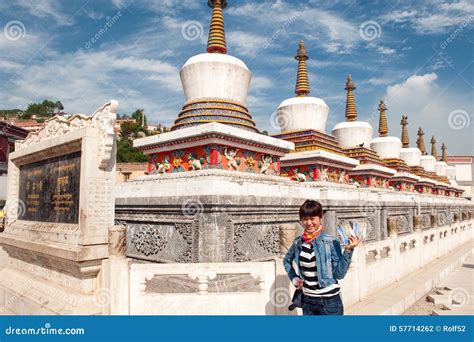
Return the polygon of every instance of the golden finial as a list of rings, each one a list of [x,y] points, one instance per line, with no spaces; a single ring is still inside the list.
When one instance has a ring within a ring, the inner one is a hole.
[[[437,143],[433,135],[430,142],[431,144],[431,155],[435,157],[437,159],[438,159],[438,155],[436,147],[436,143]]]
[[[408,125],[407,117],[406,115],[402,115],[402,119],[400,123],[402,126],[402,138],[401,136],[402,143],[402,147],[404,148],[408,148],[409,146],[409,137],[407,125]]]
[[[354,96],[353,92],[356,88],[356,87],[352,79],[352,76],[349,74],[347,78],[345,90],[347,90],[346,107],[345,115],[346,121],[356,121],[357,117],[357,113],[356,109]]]
[[[421,127],[420,126],[417,134],[418,134],[417,144],[418,150],[419,148],[422,153],[422,155],[426,155],[426,149],[424,141],[424,133]]]
[[[441,147],[442,151],[442,156],[441,160],[447,163],[447,148],[445,144],[443,143]]]
[[[379,122],[379,137],[386,137],[388,134],[388,130],[386,113],[385,112],[387,109],[383,100],[384,99],[381,99],[379,104],[378,109],[380,113]]]
[[[295,93],[299,96],[307,96],[310,92],[310,90],[307,70],[306,61],[309,58],[302,39],[299,43],[297,53],[294,59],[298,60],[297,78],[296,82]]]
[[[227,5],[227,0],[208,0],[208,4],[213,10],[210,26],[209,32],[207,52],[212,53],[221,53],[225,54],[227,51],[226,46],[226,42],[224,26],[224,20],[222,11]]]

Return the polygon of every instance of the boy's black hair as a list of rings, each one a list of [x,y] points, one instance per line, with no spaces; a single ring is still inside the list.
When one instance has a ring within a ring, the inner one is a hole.
[[[312,217],[317,216],[321,218],[322,218],[323,214],[323,210],[322,206],[318,201],[310,200],[306,200],[301,206],[299,210],[299,216],[301,220],[304,217]]]

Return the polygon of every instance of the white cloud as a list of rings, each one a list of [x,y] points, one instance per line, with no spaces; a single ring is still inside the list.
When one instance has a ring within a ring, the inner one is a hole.
[[[42,18],[52,18],[60,25],[73,25],[72,17],[65,15],[64,11],[60,9],[60,3],[56,0],[38,0],[34,1],[28,0],[17,0],[16,4],[22,7],[28,11],[31,16]]]
[[[415,32],[419,34],[436,34],[445,33],[457,26],[466,26],[474,24],[474,2],[467,0],[462,0],[452,3],[440,3],[436,0],[425,4],[425,6],[417,10],[409,9],[404,9],[391,12],[380,17],[383,22],[401,24],[408,24],[415,28]]]
[[[235,50],[239,54],[244,56],[255,57],[260,54],[263,46],[266,41],[266,37],[252,33],[248,32],[240,31],[231,31],[226,33],[227,47],[229,51]]]
[[[267,89],[272,88],[273,84],[273,82],[268,77],[262,76],[253,76],[251,80],[250,89],[253,90]]]
[[[472,116],[472,98],[457,93],[449,89],[444,89],[439,86],[438,81],[438,77],[436,73],[430,73],[422,75],[413,75],[408,78],[404,82],[387,87],[384,97],[386,101],[388,109],[389,127],[391,135],[400,136],[400,119],[402,114],[406,114],[409,119],[409,125],[411,146],[415,146],[417,127],[423,127],[427,137],[434,135],[439,143],[437,148],[440,148],[442,142],[446,142],[452,154],[472,154],[473,149],[472,132],[472,127],[467,127],[457,130],[450,126],[449,116],[453,111],[460,110],[467,112]]]
[[[149,117],[158,112],[162,118],[171,121],[176,115],[174,108],[178,107],[182,104],[181,87],[178,68],[161,60],[130,57],[121,58],[117,51],[86,52],[80,51],[67,55],[30,65],[25,65],[21,71],[8,85],[8,93],[4,88],[0,94],[1,107],[20,108],[32,101],[39,101],[45,98],[56,100],[61,100],[69,112],[80,112],[89,114],[100,104],[112,98],[119,100],[120,104],[120,111],[131,111],[137,108],[146,108]]]
[[[382,54],[386,55],[390,55],[395,53],[396,51],[394,49],[382,46],[381,46],[377,48],[377,51]]]
[[[273,42],[276,47],[283,35],[296,34],[300,37],[304,35],[306,39],[316,40],[327,51],[333,53],[346,53],[353,49],[361,39],[358,32],[358,27],[343,17],[334,12],[312,6],[303,6],[299,3],[278,1],[277,2],[267,1],[262,2],[249,2],[243,5],[230,7],[226,14],[250,20],[261,25],[269,35],[266,39],[270,39],[276,33],[278,37]],[[319,34],[315,35],[314,27],[317,27]]]

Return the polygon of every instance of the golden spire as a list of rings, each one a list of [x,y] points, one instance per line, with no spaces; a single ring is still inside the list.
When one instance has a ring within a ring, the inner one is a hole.
[[[224,20],[222,10],[224,8],[227,6],[227,0],[208,0],[208,4],[213,10],[210,26],[209,32],[207,52],[212,53],[221,53],[225,54],[227,52],[224,25]]]
[[[404,148],[408,148],[409,146],[409,137],[407,125],[408,125],[407,117],[406,115],[402,115],[402,119],[400,123],[402,126],[402,138],[401,136],[402,146]]]
[[[306,61],[309,57],[308,57],[306,48],[302,39],[299,43],[297,53],[294,59],[298,60],[297,78],[296,82],[295,93],[299,96],[307,96],[310,92],[310,90],[307,70]]]
[[[353,92],[356,88],[355,84],[352,80],[352,76],[350,75],[349,74],[347,78],[345,90],[347,90],[346,107],[345,115],[346,121],[356,121],[357,117],[357,114]]]
[[[442,156],[441,160],[447,163],[447,148],[445,144],[443,143],[441,147],[442,151]]]
[[[379,104],[378,109],[380,113],[379,124],[379,137],[386,137],[388,134],[388,130],[386,113],[385,112],[387,109],[383,100],[384,99],[381,99]]]
[[[424,141],[424,133],[421,127],[419,127],[418,133],[417,146],[420,150],[422,153],[422,155],[426,155],[426,149]]]
[[[436,147],[436,141],[433,135],[430,142],[431,144],[431,155],[435,157],[437,159],[438,159],[438,155]]]

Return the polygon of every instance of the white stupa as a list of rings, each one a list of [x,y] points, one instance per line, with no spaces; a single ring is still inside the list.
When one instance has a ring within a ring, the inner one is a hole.
[[[227,0],[209,0],[209,6],[213,8],[213,12],[210,27],[207,48],[207,53],[198,54],[188,59],[181,69],[180,75],[185,97],[185,103],[171,130],[175,130],[212,122],[217,122],[258,133],[254,120],[245,105],[251,78],[251,72],[243,61],[227,54],[223,14],[221,10],[227,6]]]
[[[387,108],[383,100],[381,100],[378,108],[380,113],[379,130],[379,137],[374,138],[372,139],[370,147],[377,152],[378,155],[383,159],[399,159],[401,150],[402,144],[401,140],[397,137],[392,136],[388,136],[388,129],[386,113]]]
[[[431,155],[428,155],[426,151],[424,140],[424,132],[421,127],[419,127],[417,144],[422,154],[420,158],[420,166],[424,168],[425,171],[430,172],[435,172],[436,160],[436,158]]]
[[[409,136],[407,126],[408,122],[407,119],[408,119],[406,115],[403,115],[401,120],[402,130],[402,147],[400,151],[400,158],[405,161],[408,167],[420,167],[420,160],[422,153],[419,148],[415,147],[409,147]]]
[[[446,162],[444,160],[440,160],[436,162],[435,167],[435,171],[438,176],[447,177],[447,170],[448,166]],[[436,141],[433,135],[431,142],[432,144],[432,154],[437,160],[438,158],[436,145]],[[445,151],[446,147],[444,143],[443,143],[442,147],[443,151]]]
[[[349,148],[362,146],[370,149],[370,145],[372,137],[372,126],[367,122],[357,121],[357,115],[353,91],[356,87],[350,74],[347,79],[345,90],[347,90],[346,111],[345,115],[346,121],[335,125],[332,131],[332,135],[334,135],[342,148]]]
[[[296,97],[289,98],[280,103],[277,109],[276,118],[282,133],[292,132],[306,130],[314,130],[324,132],[326,125],[329,109],[324,100],[316,97],[308,96],[310,92],[306,61],[309,58],[303,41],[300,41],[295,59],[298,60],[298,65],[297,78],[295,90]]]

